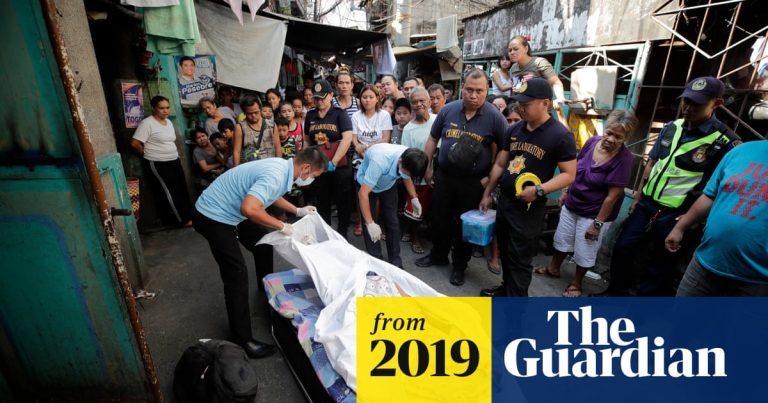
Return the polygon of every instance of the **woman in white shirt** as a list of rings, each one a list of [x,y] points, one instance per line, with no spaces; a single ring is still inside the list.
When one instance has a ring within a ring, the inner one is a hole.
[[[137,128],[131,141],[131,145],[135,152],[142,157],[144,177],[148,179],[157,204],[158,215],[166,222],[178,226],[191,226],[191,213],[186,181],[180,160],[176,144],[176,133],[172,123],[168,118],[170,114],[170,104],[167,98],[158,95],[151,99],[153,114],[142,121]]]
[[[380,96],[375,86],[371,85],[365,85],[360,92],[360,100],[361,108],[353,114],[351,120],[355,136],[353,139],[353,144],[356,154],[362,157],[367,149],[374,144],[389,142],[393,128],[391,116],[388,112],[381,109]]]

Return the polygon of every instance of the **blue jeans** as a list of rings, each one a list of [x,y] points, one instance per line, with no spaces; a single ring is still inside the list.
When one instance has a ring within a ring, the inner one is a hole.
[[[377,198],[380,202],[380,222],[386,235],[387,255],[389,263],[402,268],[402,262],[400,256],[400,235],[399,222],[397,214],[398,200],[398,196],[397,185],[383,192],[377,193],[369,192],[369,203],[372,215],[375,219],[376,203]],[[373,242],[370,238],[367,228],[367,226],[363,225],[363,235],[367,252],[374,257],[383,260],[381,245],[381,241]],[[358,183],[357,187],[358,191],[360,187]]]
[[[749,283],[720,275],[703,268],[695,256],[690,262],[687,268],[684,276],[680,283],[677,293],[677,297],[726,296],[768,296],[768,284]]]
[[[642,197],[636,206],[634,210],[624,222],[620,233],[613,249],[610,270],[610,280],[609,293],[622,295],[627,294],[631,286],[632,270],[637,250],[642,246],[646,235],[650,235],[652,239],[652,254],[648,268],[648,291],[654,292],[671,293],[671,279],[677,257],[667,251],[664,245],[664,241],[676,224],[676,218],[685,212],[678,209],[666,209],[647,198]],[[652,218],[659,213],[655,220]],[[650,224],[650,231],[646,230]]]

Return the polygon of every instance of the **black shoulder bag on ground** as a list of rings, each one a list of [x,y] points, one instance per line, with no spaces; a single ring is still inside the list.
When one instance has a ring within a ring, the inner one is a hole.
[[[180,403],[227,403],[255,402],[258,386],[257,377],[244,350],[238,345],[222,340],[211,340],[204,342],[199,342],[185,350],[175,369],[173,387],[176,400]]]

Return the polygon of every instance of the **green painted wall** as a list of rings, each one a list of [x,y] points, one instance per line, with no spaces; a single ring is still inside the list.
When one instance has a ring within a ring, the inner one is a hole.
[[[0,71],[10,92],[4,98],[0,120],[0,223],[3,233],[0,242],[0,401],[48,401],[52,399],[74,401],[149,401],[147,381],[108,249],[105,234],[87,181],[68,106],[42,14],[41,1],[5,0],[0,3],[0,32],[7,46],[0,55]]]

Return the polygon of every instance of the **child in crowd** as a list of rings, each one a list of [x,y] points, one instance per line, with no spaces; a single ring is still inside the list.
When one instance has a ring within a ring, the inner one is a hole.
[[[519,109],[519,104],[515,102],[510,104],[502,113],[504,114],[505,118],[510,126],[522,120],[522,118]]]
[[[294,114],[294,119],[302,128],[304,123],[305,111],[304,106],[301,98],[295,98],[290,102],[293,108]]]
[[[396,124],[394,125],[390,142],[393,144],[401,144],[403,129],[407,123],[411,121],[411,107],[410,102],[407,98],[402,98],[395,101],[395,110],[394,115]]]
[[[235,128],[235,123],[228,119],[222,119],[218,124],[218,132],[225,140],[229,144],[231,149],[234,136]]]
[[[274,112],[272,107],[270,104],[266,103],[261,106],[261,114],[263,119],[270,122],[271,123],[273,123]]]
[[[391,115],[393,116],[393,120],[394,122],[394,117],[395,105],[396,99],[392,96],[384,96],[381,102],[381,109],[386,111]]]
[[[200,184],[204,190],[217,176],[224,172],[224,163],[218,158],[218,154],[215,148],[210,142],[206,130],[198,127],[194,129],[192,135],[197,146],[193,151],[193,157],[195,162],[201,173],[201,177]]]
[[[281,102],[278,108],[278,115],[288,121],[289,126],[287,135],[293,139],[296,154],[303,149],[303,130],[302,125],[297,122],[295,118],[295,113],[292,105],[287,102]],[[285,159],[285,154],[283,156]]]
[[[280,144],[282,151],[282,159],[289,159],[294,157],[298,151],[295,137],[289,135],[289,129],[291,121],[281,116],[275,117],[275,129],[277,132],[280,140]]]
[[[275,119],[275,125],[274,127],[278,134],[282,151],[282,158],[287,159],[294,158],[296,154],[301,150],[298,147],[297,141],[301,141],[301,134],[297,137],[290,134],[289,126],[296,123],[282,116],[277,116]],[[286,199],[297,206],[303,206],[304,204],[302,193],[300,188],[294,183],[290,192],[286,195]],[[289,110],[291,109],[290,104],[284,103],[280,107],[281,111],[286,104]]]
[[[209,141],[214,147],[217,151],[219,160],[224,161],[225,169],[229,169],[234,166],[232,148],[229,143],[223,135],[217,132],[212,134],[209,139]]]

